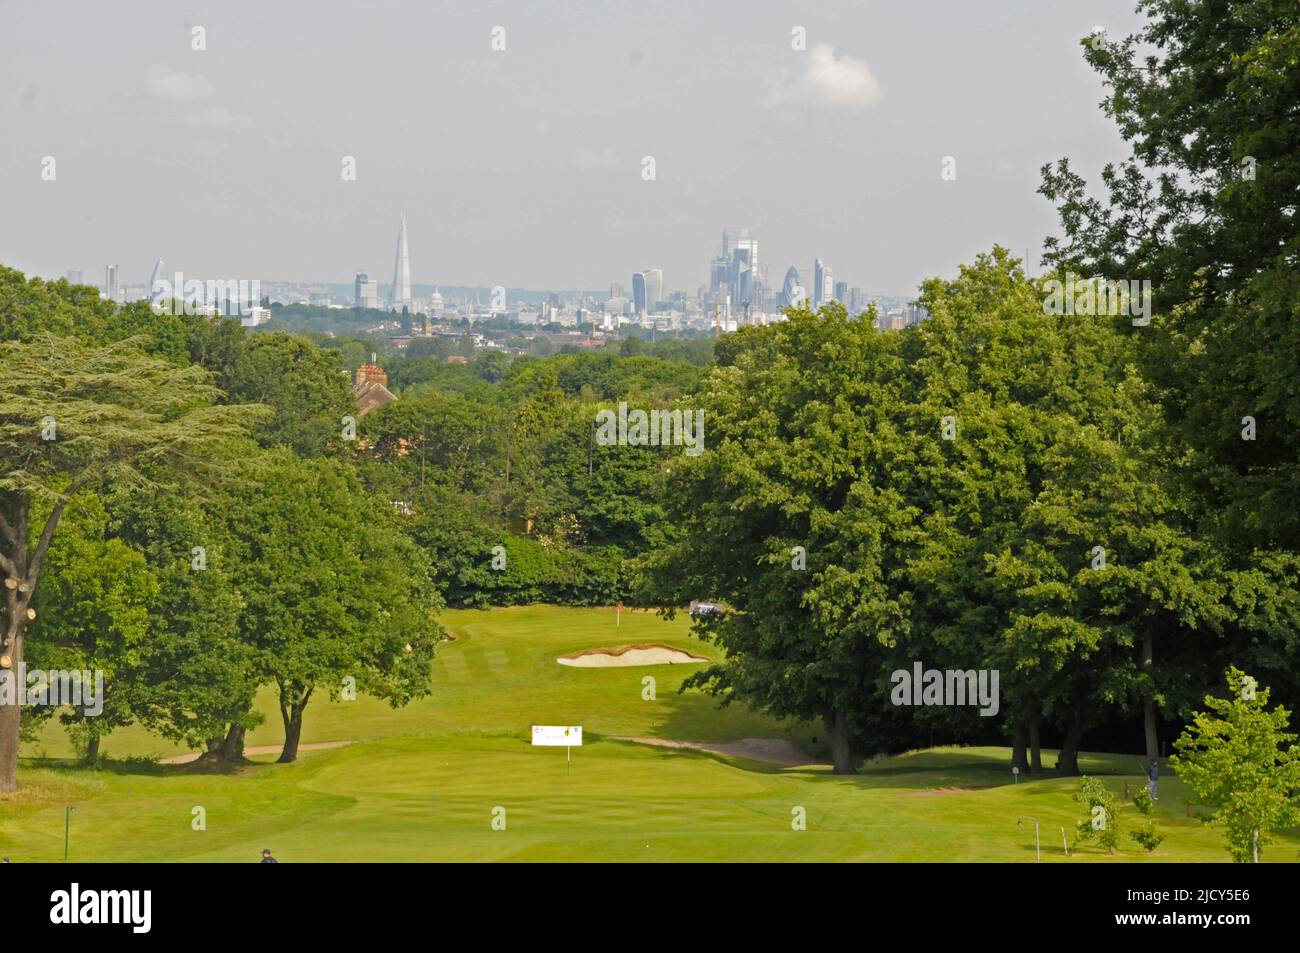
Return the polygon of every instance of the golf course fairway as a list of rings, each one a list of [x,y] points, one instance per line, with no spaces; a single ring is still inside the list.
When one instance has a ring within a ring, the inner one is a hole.
[[[306,712],[303,745],[344,744],[303,750],[296,764],[274,765],[275,754],[253,754],[251,766],[223,773],[162,761],[185,751],[134,726],[107,737],[99,770],[78,766],[62,728],[52,719],[23,751],[18,794],[0,797],[0,853],[17,862],[63,860],[66,824],[68,857],[76,861],[255,861],[267,847],[283,862],[328,861],[1036,861],[1035,819],[1044,862],[1227,861],[1219,832],[1187,816],[1183,787],[1172,773],[1163,778],[1154,820],[1166,839],[1150,854],[1122,834],[1120,852],[1113,856],[1074,835],[1087,811],[1072,798],[1079,780],[1049,774],[1012,783],[1006,748],[941,748],[873,759],[854,777],[831,775],[819,724],[784,725],[737,704],[724,709],[700,692],[677,693],[682,680],[703,663],[584,668],[559,664],[558,657],[591,649],[653,643],[716,659],[719,650],[690,637],[690,621],[625,610],[616,628],[614,610],[535,607],[446,611],[440,619],[453,639],[438,646],[431,694],[397,710],[371,698],[331,701],[319,690]],[[725,745],[745,739],[786,739],[814,763],[789,765],[706,751],[633,742],[632,737]],[[1141,784],[1136,756],[1085,753],[1079,765],[1120,794]],[[529,728],[534,725],[582,725],[585,742],[567,762],[565,749],[529,745]],[[248,734],[249,749],[278,749],[283,733],[271,691],[258,697],[266,721]],[[1300,859],[1300,835],[1291,831],[1267,847],[1265,861]],[[1129,800],[1122,800],[1121,824],[1138,817]]]

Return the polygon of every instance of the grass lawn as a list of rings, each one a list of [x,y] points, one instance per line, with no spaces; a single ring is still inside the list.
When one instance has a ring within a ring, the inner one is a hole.
[[[65,805],[73,804],[71,860],[255,861],[264,846],[284,861],[465,860],[1035,860],[1033,821],[1017,826],[1017,816],[1039,819],[1045,861],[1064,861],[1060,827],[1072,845],[1070,861],[1227,860],[1218,832],[1184,816],[1183,788],[1172,775],[1162,779],[1156,820],[1167,840],[1150,856],[1125,837],[1118,857],[1075,843],[1072,829],[1085,812],[1072,798],[1077,780],[1051,778],[1010,784],[1006,748],[941,748],[873,761],[855,778],[834,777],[826,766],[783,767],[690,750],[655,748],[614,739],[619,736],[647,736],[722,743],[748,737],[788,737],[815,755],[820,725],[784,726],[737,706],[719,710],[710,697],[676,693],[690,666],[668,665],[598,669],[560,666],[556,656],[592,647],[657,641],[716,658],[718,651],[691,638],[687,620],[666,622],[649,613],[626,613],[616,630],[612,610],[529,607],[444,613],[443,622],[456,640],[438,648],[432,696],[395,711],[372,698],[340,703],[314,699],[306,714],[303,743],[354,740],[349,747],[304,752],[293,766],[263,762],[234,774],[208,774],[142,759],[177,753],[175,746],[135,728],[115,732],[102,745],[110,766],[93,772],[63,762],[72,755],[60,728],[51,724],[25,752],[18,795],[0,799],[0,853],[19,861],[62,859]],[[530,747],[527,728],[534,724],[583,724],[586,743],[566,770],[564,749]],[[1141,783],[1134,756],[1083,755],[1082,770],[1104,776],[1117,792]],[[249,736],[249,745],[278,745],[283,735],[271,693],[259,700],[269,720]],[[1287,836],[1265,850],[1266,861],[1300,860],[1300,836]],[[643,701],[643,677],[655,677],[656,699]],[[195,807],[204,810],[207,830],[192,830]],[[791,819],[801,808],[807,830],[792,830]],[[493,830],[494,813],[504,812],[505,830]]]

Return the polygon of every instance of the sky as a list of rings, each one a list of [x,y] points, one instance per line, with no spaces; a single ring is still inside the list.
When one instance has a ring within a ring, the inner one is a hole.
[[[772,285],[794,264],[806,275],[817,256],[842,280],[871,294],[909,294],[928,276],[948,276],[997,242],[1036,262],[1043,238],[1057,229],[1055,211],[1037,191],[1042,164],[1066,156],[1089,179],[1123,152],[1117,135],[1098,107],[1105,90],[1082,58],[1078,40],[1100,25],[1115,37],[1135,30],[1134,0],[924,0],[784,2],[773,0],[509,0],[505,2],[141,0],[125,3],[0,0],[0,264],[53,278],[81,268],[87,282],[102,283],[105,264],[118,263],[123,283],[145,284],[156,258],[191,276],[346,283],[359,271],[390,282],[400,214],[407,216],[413,282],[539,289],[603,289],[645,268],[662,268],[666,290],[697,291],[727,225],[750,227]],[[346,156],[355,160],[355,178],[345,178]],[[941,177],[948,156],[956,178]]]

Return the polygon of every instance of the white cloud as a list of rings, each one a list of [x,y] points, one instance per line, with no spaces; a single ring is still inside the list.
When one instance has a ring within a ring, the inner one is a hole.
[[[170,102],[192,102],[212,97],[215,92],[211,83],[202,75],[181,73],[173,70],[165,64],[154,64],[149,69],[147,79],[149,92],[155,98]]]
[[[882,93],[879,81],[865,60],[837,53],[830,44],[824,43],[816,46],[806,54],[807,63],[802,73],[784,73],[773,86],[769,98],[769,105],[778,106],[802,105],[854,109],[870,106],[880,101]]]

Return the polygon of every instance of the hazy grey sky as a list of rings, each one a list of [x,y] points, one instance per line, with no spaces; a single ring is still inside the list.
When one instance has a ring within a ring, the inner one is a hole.
[[[1102,86],[1082,61],[1077,40],[1099,24],[1119,36],[1135,27],[1134,0],[896,0],[877,2],[733,0],[434,2],[58,2],[0,0],[0,263],[53,277],[77,267],[94,283],[112,261],[126,283],[144,283],[156,257],[194,276],[347,282],[358,269],[390,281],[399,213],[407,212],[414,282],[599,289],[644,267],[662,267],[667,289],[691,291],[704,282],[724,224],[751,226],[772,283],[821,256],[840,279],[873,293],[909,293],[925,276],[947,274],[996,242],[1034,251],[1056,224],[1052,207],[1035,192],[1042,163],[1067,154],[1089,176],[1118,152],[1118,139],[1098,108]],[[192,26],[206,28],[206,51],[191,50]],[[356,157],[357,181],[342,181],[342,158]],[[941,160],[956,157],[956,181],[940,179]],[[642,156],[654,156],[656,181],[642,180]],[[795,26],[806,29],[807,51],[790,48]],[[56,180],[41,181],[44,156],[55,157]],[[505,27],[506,51],[491,49],[495,26]]]

